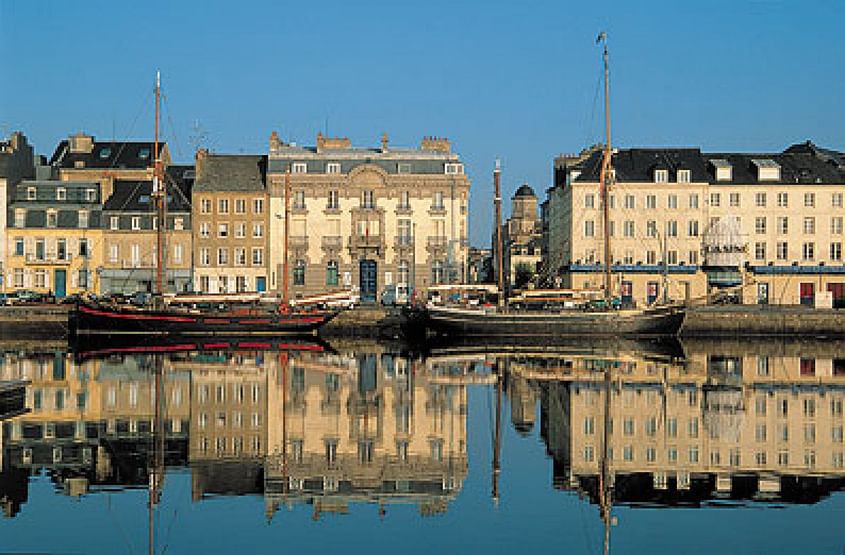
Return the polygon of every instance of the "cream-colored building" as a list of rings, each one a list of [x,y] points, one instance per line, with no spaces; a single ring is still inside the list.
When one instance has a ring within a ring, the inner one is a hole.
[[[743,285],[742,300],[751,303],[814,304],[819,292],[829,292],[834,306],[845,306],[845,268],[842,257],[845,177],[842,155],[807,143],[773,154],[702,153],[699,149],[626,149],[613,152],[614,183],[609,194],[609,227],[604,229],[598,179],[602,153],[557,160],[556,184],[549,194],[549,267],[563,278],[564,287],[602,287],[605,232],[611,237],[612,292],[628,303],[648,304],[663,296],[664,284],[668,297],[675,300],[702,298],[726,288]]]
[[[229,155],[211,154],[204,150],[197,152],[196,169],[196,182],[193,189],[194,289],[201,292],[224,293],[255,291],[262,292],[267,290],[267,252],[269,243],[266,180],[267,157],[258,155]]]
[[[525,183],[517,189],[512,199],[511,217],[502,225],[503,265],[505,276],[504,283],[508,289],[523,287],[530,282],[536,283],[539,276],[540,267],[542,262],[542,230],[537,211],[537,198],[532,188]],[[495,260],[497,247],[495,235],[493,239],[494,244],[493,251]],[[496,269],[494,263],[494,274]]]
[[[268,178],[270,197],[270,289],[280,291],[283,286],[285,179],[289,171],[290,197],[288,201],[290,213],[288,252],[290,293],[292,297],[340,289],[359,288],[363,300],[376,300],[385,285],[405,285],[412,289],[424,289],[431,284],[464,282],[466,269],[469,183],[463,164],[447,139],[425,137],[418,148],[400,148],[389,146],[386,134],[377,148],[353,147],[348,139],[317,136],[316,146],[306,147],[284,143],[274,131],[270,139]]]

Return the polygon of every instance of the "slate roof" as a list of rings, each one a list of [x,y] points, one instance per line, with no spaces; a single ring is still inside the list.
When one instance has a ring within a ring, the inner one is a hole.
[[[156,210],[151,198],[152,181],[115,180],[113,193],[105,202],[103,209],[107,211],[142,212],[151,212]],[[190,198],[193,180],[184,178],[184,173],[193,167],[189,166],[169,166],[165,173],[168,190],[168,212],[190,212],[191,208]]]
[[[50,160],[50,164],[62,168],[74,169],[78,161],[82,161],[85,168],[145,169],[152,167],[154,142],[135,142],[129,141],[107,142],[95,141],[91,152],[71,153],[69,140],[65,139],[59,143]],[[162,142],[159,145],[160,153],[165,147],[166,143]]]
[[[821,149],[809,142],[802,145],[794,145],[782,153],[705,153],[696,148],[636,148],[619,150],[612,155],[617,182],[654,182],[654,169],[666,169],[669,173],[668,183],[677,183],[677,169],[687,169],[691,170],[691,181],[715,184],[758,184],[755,160],[771,160],[780,166],[780,180],[764,180],[763,183],[802,184],[845,184],[845,166],[840,166],[839,161],[845,161],[845,155],[828,149]],[[598,182],[602,156],[602,152],[596,152],[581,165],[582,173],[574,180],[578,182]],[[732,179],[716,181],[715,168],[711,160],[725,160],[732,168]]]
[[[200,191],[222,192],[229,191],[261,191],[265,190],[267,167],[267,156],[261,155],[231,155],[207,154],[198,160],[196,180],[193,190]]]

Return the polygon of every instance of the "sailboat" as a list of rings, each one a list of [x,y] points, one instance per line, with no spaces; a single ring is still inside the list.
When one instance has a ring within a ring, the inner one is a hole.
[[[155,284],[156,289],[151,308],[114,305],[80,299],[69,313],[68,320],[69,340],[73,343],[81,337],[93,336],[97,337],[124,334],[143,336],[225,335],[229,336],[289,334],[312,334],[338,314],[338,310],[326,310],[307,305],[294,309],[288,299],[287,278],[281,302],[264,302],[259,294],[201,295],[165,295],[164,280],[165,255],[167,251],[166,236],[167,186],[159,150],[159,122],[161,95],[161,74],[157,72],[155,86],[155,129],[152,197],[155,203],[159,224],[156,228]],[[285,276],[287,276],[288,246],[284,245]],[[289,193],[286,186],[286,213]],[[287,229],[289,219],[286,214],[285,225]]]
[[[613,184],[612,151],[610,135],[609,88],[609,67],[606,34],[601,32],[597,41],[603,43],[606,137],[600,174],[600,196],[603,206],[604,280],[603,303],[572,303],[573,307],[556,310],[519,310],[507,306],[503,278],[503,253],[501,235],[501,219],[500,168],[498,162],[494,171],[494,184],[495,188],[498,296],[498,307],[453,307],[428,303],[421,311],[419,318],[424,321],[428,329],[445,336],[504,336],[508,337],[567,336],[677,336],[685,316],[685,306],[673,304],[643,308],[616,308],[612,291],[609,222],[609,191]],[[557,303],[564,306],[569,303]]]

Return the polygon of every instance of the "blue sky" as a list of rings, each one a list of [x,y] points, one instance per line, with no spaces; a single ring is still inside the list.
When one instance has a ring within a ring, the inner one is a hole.
[[[164,131],[176,160],[191,160],[197,121],[207,146],[219,152],[265,153],[270,132],[277,129],[285,139],[313,145],[317,131],[350,137],[356,145],[375,145],[384,131],[395,145],[415,146],[423,135],[447,136],[464,159],[473,184],[471,200],[471,242],[480,245],[488,242],[492,211],[491,171],[496,157],[502,158],[504,193],[509,196],[525,181],[542,196],[551,182],[553,157],[560,152],[573,152],[602,139],[601,97],[597,93],[601,68],[600,48],[593,42],[600,29],[609,32],[613,142],[620,146],[698,146],[709,150],[776,151],[808,138],[823,146],[845,150],[842,58],[845,52],[842,29],[845,1],[771,0],[632,2],[496,1],[257,1],[155,2],[0,0],[0,35],[5,52],[0,62],[0,131],[24,130],[39,153],[50,154],[59,140],[81,129],[100,138],[149,138],[153,134],[151,89],[155,70],[161,68],[166,97]]]

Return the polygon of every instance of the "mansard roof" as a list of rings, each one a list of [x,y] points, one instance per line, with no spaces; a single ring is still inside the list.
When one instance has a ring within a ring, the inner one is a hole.
[[[264,191],[266,187],[267,156],[261,155],[233,155],[213,154],[201,152],[198,157],[194,191],[210,192]]]

